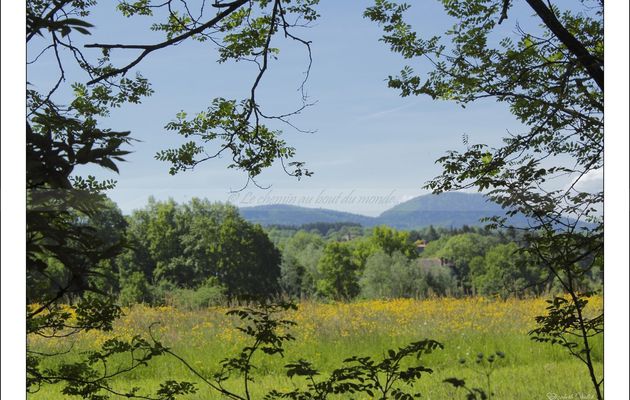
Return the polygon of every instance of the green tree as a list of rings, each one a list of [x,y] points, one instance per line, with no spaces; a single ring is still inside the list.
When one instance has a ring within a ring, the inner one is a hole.
[[[427,232],[423,235],[423,239],[428,242],[430,242],[439,239],[440,236],[432,224],[424,231]]]
[[[428,242],[423,252],[422,251],[421,257],[425,258],[434,257],[438,257],[438,254],[443,247],[444,247],[450,238],[447,236],[442,236],[435,240]]]
[[[423,279],[426,283],[427,292],[422,295],[427,296],[452,296],[458,292],[457,283],[456,279],[454,278],[451,270],[442,266],[428,265],[423,264],[424,259],[417,259],[415,268],[420,268]]]
[[[371,241],[379,248],[383,250],[387,254],[391,255],[396,251],[400,252],[409,258],[413,258],[417,257],[417,253],[415,247],[410,239],[409,232],[403,231],[396,231],[396,230],[386,226],[376,226],[372,232]]]
[[[317,267],[321,277],[316,283],[317,291],[319,295],[337,300],[346,300],[354,298],[359,292],[359,267],[354,260],[350,247],[346,244],[338,242],[329,242],[325,246]]]
[[[291,296],[302,297],[307,297],[315,294],[316,290],[315,284],[319,279],[319,274],[317,266],[323,250],[325,243],[322,237],[317,234],[307,232],[300,230],[285,243],[282,249],[281,280],[280,280],[283,291]]]
[[[421,270],[415,262],[399,251],[395,251],[391,255],[381,251],[370,256],[367,261],[365,269],[360,280],[361,291],[361,295],[367,298],[415,298],[424,297],[428,291],[428,285],[422,274]]]
[[[129,247],[122,252],[115,260],[117,266],[118,276],[123,303],[143,302],[154,303],[156,294],[152,289],[155,283],[154,272],[156,268],[155,262],[151,255],[149,238],[147,234],[148,226],[151,222],[150,213],[147,209],[142,210],[135,210],[130,216],[126,217],[127,227],[125,234]],[[148,207],[156,207],[156,203],[154,199],[150,198]]]
[[[436,254],[437,257],[444,259],[446,263],[452,270],[455,278],[461,291],[465,294],[472,294],[472,286],[470,272],[470,263],[476,257],[483,257],[488,249],[497,242],[496,238],[481,235],[474,233],[468,233],[453,236],[449,238],[440,250]]]
[[[27,86],[26,145],[26,187],[27,191],[26,266],[27,288],[26,327],[27,335],[42,335],[49,337],[69,336],[85,330],[111,330],[113,321],[121,314],[109,293],[110,262],[124,247],[116,229],[122,229],[121,222],[102,193],[116,185],[114,181],[99,182],[92,176],[81,176],[76,171],[79,166],[99,166],[117,172],[117,163],[129,153],[125,148],[130,142],[129,132],[115,131],[101,127],[100,120],[108,115],[110,108],[137,102],[151,92],[145,80],[140,76],[119,79],[115,86],[104,82],[89,89],[77,82],[69,86],[65,104],[55,100],[62,82],[66,79],[64,63],[58,52],[62,49],[77,50],[70,38],[75,35],[88,35],[93,25],[83,20],[89,13],[90,2],[68,1],[59,2],[29,1],[26,6],[27,20],[26,44],[30,49],[37,40],[45,43],[45,51],[51,54],[59,75],[49,90],[37,91],[32,84]],[[87,388],[84,383],[95,370],[87,364],[81,369],[68,369],[68,365],[57,365],[43,370],[40,362],[49,355],[35,353],[27,345],[27,391],[34,391],[44,384],[64,381],[67,395],[83,389],[86,395],[108,388],[109,373],[104,373]],[[88,74],[102,72],[102,66],[84,63],[83,68]],[[71,314],[60,307],[62,301],[66,302],[78,317],[71,321]],[[43,53],[29,62],[43,62]],[[63,371],[80,371],[68,375]],[[139,365],[134,362],[131,370]]]
[[[135,304],[150,304],[154,302],[154,291],[147,280],[143,273],[137,271],[133,271],[125,274],[120,280],[120,288],[118,300],[121,304],[127,306]]]
[[[570,6],[537,0],[524,0],[534,13],[538,27],[527,32],[517,25],[518,38],[498,37],[497,26],[507,20],[516,0],[442,1],[446,11],[456,22],[443,36],[421,38],[405,20],[405,12],[410,6],[385,0],[378,0],[365,12],[365,16],[382,25],[385,33],[381,40],[410,61],[427,60],[430,72],[421,77],[408,64],[398,75],[389,77],[388,84],[404,95],[428,95],[435,99],[456,101],[463,106],[481,99],[492,99],[505,104],[524,127],[521,132],[512,132],[498,148],[465,142],[466,148],[463,152],[451,151],[438,160],[444,172],[426,185],[436,193],[467,188],[487,190],[490,198],[505,208],[506,213],[491,220],[494,226],[510,227],[509,217],[519,214],[527,216],[530,225],[524,235],[528,250],[540,265],[544,265],[571,298],[568,304],[562,301],[552,301],[552,309],[539,319],[538,339],[559,343],[554,335],[575,334],[578,339],[561,342],[585,364],[598,399],[602,398],[601,387],[603,380],[597,377],[591,355],[590,337],[603,331],[603,314],[588,319],[583,312],[590,294],[581,290],[579,282],[603,258],[603,220],[601,216],[604,189],[588,190],[580,189],[580,181],[584,176],[600,173],[603,166],[604,59],[603,48],[603,1],[584,1]],[[558,188],[558,179],[565,184]]]
[[[132,274],[141,273],[149,284],[155,286],[161,279],[169,279],[175,282],[188,282],[194,272],[183,263],[179,269],[176,261],[183,253],[183,248],[180,242],[180,238],[185,232],[177,207],[176,203],[170,200],[166,202],[158,202],[151,198],[144,209],[134,211],[127,219],[128,226],[126,234],[130,247],[117,259],[120,281],[129,283],[135,281],[129,279]],[[168,274],[179,274],[179,279]]]
[[[227,295],[242,298],[264,298],[278,293],[279,289],[278,282],[280,275],[280,269],[281,257],[280,253],[270,241],[260,226],[251,224],[241,218],[229,219],[222,224],[219,239],[219,244],[221,251],[219,261],[217,265],[218,279],[227,288]]]
[[[97,206],[88,214],[73,210],[67,210],[67,229],[73,228],[78,232],[84,232],[90,235],[91,243],[86,243],[67,241],[63,247],[68,252],[67,256],[72,257],[71,252],[77,257],[82,253],[89,251],[105,251],[110,248],[115,254],[124,248],[124,231],[126,227],[126,223],[120,211],[112,201],[104,197],[96,196],[91,199],[98,201],[92,205]],[[66,291],[60,290],[65,286],[69,285],[73,278],[73,272],[53,252],[39,254],[42,270],[33,270],[27,269],[27,302],[38,301],[60,295],[60,300],[70,302],[79,297],[82,291],[81,287],[70,288]],[[82,283],[76,282],[76,284],[90,286],[90,291],[99,291],[102,295],[118,291],[118,282],[115,265],[112,258],[93,258],[95,263],[90,266],[84,266],[85,270],[90,275],[83,277]],[[56,212],[56,217],[61,217],[61,212]],[[63,231],[56,232],[61,235]]]
[[[122,280],[128,280],[127,276],[139,271],[156,287],[167,282],[166,287],[170,286],[183,289],[197,289],[206,284],[209,278],[213,278],[224,288],[228,297],[265,297],[275,294],[278,290],[280,254],[261,227],[247,222],[238,214],[238,210],[232,206],[211,203],[206,200],[192,199],[188,204],[178,205],[173,201],[157,202],[152,199],[144,210],[135,211],[129,219],[129,241],[135,245],[120,259]]]
[[[470,262],[472,283],[477,293],[484,295],[499,295],[504,297],[524,295],[528,293],[538,295],[542,293],[545,288],[544,283],[546,279],[543,269],[535,264],[535,260],[515,243],[511,242],[507,244],[500,244],[491,248],[486,252],[484,257],[476,257]]]

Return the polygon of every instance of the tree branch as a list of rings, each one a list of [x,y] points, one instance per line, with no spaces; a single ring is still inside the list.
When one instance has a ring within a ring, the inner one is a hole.
[[[508,14],[507,12],[509,8],[510,4],[510,0],[503,0],[502,10],[500,18],[498,22],[498,24],[500,24],[504,21],[502,20],[508,19]]]
[[[171,39],[163,42],[151,45],[137,45],[107,44],[88,44],[84,46],[87,48],[93,48],[110,49],[114,48],[129,49],[144,49],[144,51],[133,61],[124,67],[115,69],[87,82],[88,86],[94,84],[106,79],[120,74],[124,75],[132,68],[142,61],[147,55],[156,50],[164,48],[182,41],[215,25],[250,0],[238,0],[233,2],[224,10],[219,13],[212,19],[196,28]]]
[[[527,2],[552,32],[567,48],[573,55],[577,57],[578,62],[586,69],[589,75],[596,83],[603,92],[604,90],[604,73],[600,63],[586,48],[577,38],[568,31],[556,17],[552,11],[544,4],[542,0],[526,0]]]

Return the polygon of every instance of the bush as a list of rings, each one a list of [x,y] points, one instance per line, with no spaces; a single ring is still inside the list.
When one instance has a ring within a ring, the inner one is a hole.
[[[121,279],[120,285],[121,287],[118,302],[123,305],[126,306],[139,303],[146,303],[153,304],[154,298],[153,291],[147,282],[143,272],[133,272],[128,277]]]
[[[186,289],[178,288],[173,290],[166,295],[166,303],[175,307],[183,309],[192,310],[201,309],[226,303],[225,288],[218,283],[216,279],[210,278],[201,286],[195,289]]]

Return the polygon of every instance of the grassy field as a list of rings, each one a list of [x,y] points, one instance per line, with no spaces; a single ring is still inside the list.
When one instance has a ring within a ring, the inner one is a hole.
[[[461,357],[473,361],[478,352],[490,353],[500,350],[507,356],[498,362],[492,376],[492,389],[497,399],[547,399],[554,395],[588,399],[594,397],[585,367],[561,348],[532,342],[526,333],[534,327],[534,316],[542,314],[546,304],[543,299],[511,300],[502,301],[479,298],[371,301],[330,304],[302,303],[296,312],[287,312],[286,316],[299,324],[291,331],[298,339],[286,345],[285,358],[263,356],[255,360],[257,367],[253,389],[254,398],[260,398],[271,389],[288,390],[303,383],[300,379],[289,380],[284,372],[283,365],[299,358],[309,360],[323,373],[340,366],[343,359],[352,355],[380,357],[386,351],[420,339],[429,338],[442,342],[446,348],[424,357],[424,365],[434,369],[434,374],[423,376],[416,386],[425,399],[464,399],[464,392],[455,392],[441,380],[450,377],[464,378],[470,386],[484,387],[485,378],[475,369],[458,363]],[[236,355],[247,339],[234,328],[239,321],[225,315],[227,308],[220,307],[197,311],[185,311],[167,307],[154,308],[136,306],[125,311],[125,316],[117,322],[113,334],[89,332],[72,339],[74,351],[93,349],[113,335],[129,338],[137,334],[148,336],[149,325],[158,322],[152,329],[153,334],[201,371],[208,374],[219,370],[218,362],[227,356]],[[166,356],[154,360],[149,366],[126,375],[115,383],[117,388],[143,387],[156,389],[160,381],[171,379],[198,382],[180,362]],[[68,339],[54,341],[37,338],[28,338],[32,348],[48,352],[66,350],[70,344]],[[63,398],[58,387],[48,386],[29,398],[38,400]],[[188,399],[220,399],[200,382],[198,392]],[[603,344],[601,338],[596,339],[594,356],[601,375]],[[602,309],[602,298],[594,298],[589,305],[590,310]],[[238,387],[236,382],[228,382],[228,386]]]

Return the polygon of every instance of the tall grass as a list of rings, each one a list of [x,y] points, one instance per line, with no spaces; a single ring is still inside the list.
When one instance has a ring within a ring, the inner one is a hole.
[[[493,376],[493,389],[499,399],[546,399],[548,394],[588,396],[592,391],[584,367],[561,348],[532,342],[526,333],[535,326],[534,316],[544,314],[545,299],[524,299],[493,300],[477,297],[461,299],[446,298],[423,300],[402,299],[329,304],[301,303],[297,311],[287,312],[286,317],[298,323],[292,331],[297,340],[286,345],[286,358],[260,356],[254,363],[258,366],[254,393],[260,397],[270,389],[288,389],[301,382],[287,379],[282,365],[299,358],[308,359],[323,373],[340,366],[342,360],[352,355],[378,356],[390,349],[421,339],[430,338],[443,342],[445,349],[426,356],[424,364],[436,370],[433,375],[421,378],[418,384],[425,398],[435,399],[464,398],[462,393],[455,394],[442,380],[454,376],[466,378],[473,385],[482,385],[482,377],[473,369],[458,363],[458,359],[474,357],[478,352],[488,353],[500,350],[506,353]],[[226,307],[216,307],[195,311],[187,311],[170,307],[149,307],[138,305],[125,310],[125,315],[116,324],[113,333],[88,332],[72,339],[51,341],[38,338],[29,338],[30,345],[35,349],[48,352],[65,350],[72,344],[74,352],[61,356],[70,361],[78,351],[93,349],[114,335],[129,338],[137,334],[148,336],[149,332],[201,371],[208,374],[217,371],[219,360],[236,353],[246,342],[246,338],[235,329],[238,321],[225,315]],[[146,367],[124,376],[115,383],[121,387],[156,387],[160,381],[168,379],[196,381],[181,363],[171,358],[163,357],[154,360]],[[31,397],[38,400],[62,398],[56,387],[48,387]],[[594,343],[597,368],[602,368],[602,338],[596,338]],[[591,300],[589,310],[601,309],[602,299],[598,297]],[[214,398],[200,385],[201,392],[189,398]]]

